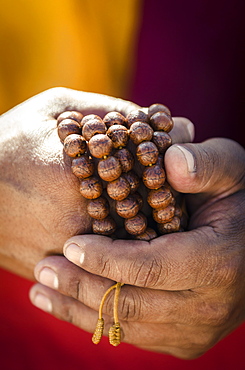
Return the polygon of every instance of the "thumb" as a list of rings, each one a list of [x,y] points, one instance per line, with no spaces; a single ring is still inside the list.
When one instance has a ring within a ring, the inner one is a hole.
[[[223,195],[227,196],[243,188],[245,180],[245,151],[239,144],[229,139],[215,138],[206,141],[200,144],[188,144],[174,145],[167,150],[165,157],[165,166],[169,184],[176,190],[183,193],[203,193],[209,196],[216,196]]]

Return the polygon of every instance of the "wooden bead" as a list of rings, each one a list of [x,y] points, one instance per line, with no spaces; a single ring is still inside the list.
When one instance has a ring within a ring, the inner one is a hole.
[[[128,171],[130,172],[124,173],[121,175],[129,182],[131,190],[130,189],[130,193],[134,193],[138,188],[140,183],[140,180],[137,174],[133,171]]]
[[[158,166],[159,165],[155,165],[150,167],[145,168],[142,175],[142,179],[145,186],[150,189],[157,189],[161,187],[164,183],[166,178],[164,169],[163,168]]]
[[[126,119],[123,115],[118,112],[108,112],[103,119],[103,121],[109,129],[112,125],[126,125]]]
[[[64,141],[64,150],[68,156],[72,157],[76,157],[77,156],[85,153],[87,149],[87,145],[86,141],[83,136],[75,134],[70,134],[72,135],[67,136]]]
[[[139,204],[137,200],[133,195],[129,195],[129,196],[122,200],[121,201],[117,201],[115,206],[117,214],[121,217],[124,218],[131,218],[135,216],[138,212],[140,208]]]
[[[102,120],[100,119],[94,118],[96,119],[91,119],[87,121],[83,124],[82,130],[82,134],[87,141],[89,141],[94,135],[99,134],[105,134],[107,129],[106,126]],[[82,121],[83,123],[83,120]]]
[[[154,220],[158,223],[165,223],[171,221],[174,216],[175,211],[175,207],[174,206],[170,204],[165,208],[157,209],[153,209],[152,215],[153,215]]]
[[[158,150],[156,146],[153,142],[147,141],[145,142],[143,142],[137,146],[136,153],[137,158],[140,163],[145,166],[151,165],[155,164],[158,158]]]
[[[72,160],[72,165],[71,167],[73,174],[79,178],[84,179],[93,175],[94,171],[94,164],[91,157],[90,157],[86,154]]]
[[[115,148],[126,147],[129,137],[128,131],[126,127],[118,124],[113,126],[112,126],[107,130],[107,134],[112,141],[114,149]]]
[[[89,115],[85,115],[82,120],[81,122],[81,126],[82,126],[86,123],[90,121],[95,120],[102,122],[102,120],[100,116],[93,114],[87,114]]]
[[[180,220],[179,218],[175,216],[170,222],[164,223],[159,223],[158,225],[158,229],[161,234],[165,234],[179,231],[180,229]]]
[[[81,128],[79,124],[79,123],[74,120],[70,119],[65,119],[61,121],[58,126],[58,135],[61,141],[64,142],[65,138],[69,135],[74,134],[81,134]]]
[[[148,116],[150,117],[155,113],[160,112],[164,112],[168,114],[169,115],[171,115],[171,113],[168,107],[162,104],[155,103],[157,104],[152,104],[148,109]]]
[[[89,201],[87,205],[87,211],[90,217],[101,220],[102,219],[106,218],[109,214],[110,209],[109,206],[107,199],[101,196],[101,197]]]
[[[119,178],[107,184],[107,192],[110,197],[111,198],[115,200],[122,200],[126,198],[129,195],[130,191],[130,186],[127,180],[121,176]]]
[[[65,111],[58,116],[57,120],[57,124],[58,124],[62,121],[66,119],[70,119],[75,121],[79,123],[80,124],[83,117],[83,114],[77,111]]]
[[[150,121],[151,125],[155,131],[161,131],[170,132],[173,127],[173,122],[171,116],[164,112],[157,112],[151,116]]]
[[[109,156],[109,157],[105,159],[101,159],[98,164],[98,173],[101,178],[102,179],[106,181],[111,181],[115,180],[121,175],[122,171],[122,169],[119,160],[113,156]]]
[[[147,220],[145,216],[141,213],[139,212],[137,215],[131,218],[127,219],[125,219],[125,224],[124,222],[125,229],[129,234],[134,235],[139,235],[145,232],[145,231],[147,227]]]
[[[148,115],[144,112],[140,110],[133,110],[128,114],[126,118],[127,125],[128,129],[133,123],[139,121],[148,123]]]
[[[80,192],[84,198],[89,199],[95,199],[102,195],[103,187],[101,181],[101,180],[93,176],[90,177],[82,180],[80,186]]]
[[[130,139],[137,145],[144,141],[150,141],[152,138],[153,134],[153,130],[150,125],[144,122],[134,122],[130,127],[129,131]]]
[[[140,240],[149,241],[157,237],[157,235],[156,231],[150,228],[147,228],[144,233],[143,233],[139,235],[135,236],[135,239]]]
[[[101,220],[94,219],[92,222],[92,227],[93,233],[98,234],[105,235],[109,235],[113,234],[116,230],[116,224],[114,220],[109,216],[107,216],[107,217]]]
[[[173,198],[170,189],[169,189],[164,186],[156,190],[150,190],[148,194],[147,201],[150,206],[155,209],[166,208],[171,202]]]
[[[153,141],[157,147],[159,151],[159,153],[165,153],[166,150],[171,146],[172,142],[172,140],[170,136],[166,132],[162,131],[155,131],[153,135]]]
[[[111,153],[113,146],[111,139],[105,134],[96,134],[89,140],[88,144],[89,150],[92,156],[96,158],[102,158],[109,155]]]
[[[126,172],[131,171],[134,165],[134,158],[130,151],[128,149],[124,148],[122,149],[118,149],[114,154],[114,155],[119,161],[123,172]]]

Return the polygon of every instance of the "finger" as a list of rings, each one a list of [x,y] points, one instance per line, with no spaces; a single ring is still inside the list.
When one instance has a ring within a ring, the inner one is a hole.
[[[39,262],[35,268],[35,277],[40,283],[58,291],[62,294],[69,296],[81,302],[94,310],[98,311],[103,296],[107,289],[115,283],[110,280],[87,272],[74,265],[65,258],[60,256],[52,256],[46,258]],[[188,309],[187,300],[189,303],[188,294],[192,300],[193,295],[189,292],[168,292],[139,288],[125,285],[121,290],[118,311],[119,318],[122,320],[144,322],[162,322],[169,323],[177,320],[186,322],[186,317],[190,317],[184,308]],[[114,296],[112,292],[104,303],[103,312],[109,316],[113,316],[114,304]],[[182,305],[182,317],[179,318],[176,308]],[[197,320],[191,317],[192,323]]]
[[[51,314],[56,317],[62,320],[69,322],[78,327],[88,332],[93,332],[96,326],[98,318],[98,313],[92,309],[84,305],[80,302],[70,297],[63,295],[58,292],[51,289],[40,284],[35,284],[30,290],[29,295],[31,302],[37,307],[46,312]],[[108,324],[111,323],[110,318],[107,318]]]
[[[120,320],[154,323],[161,323],[170,324],[173,322],[192,326],[199,325],[215,325],[220,324],[225,315],[228,311],[223,298],[222,305],[218,298],[210,300],[210,305],[203,301],[202,295],[190,291],[176,292],[172,292],[140,288],[124,285],[121,290],[118,308],[118,315]],[[46,258],[39,262],[35,268],[35,277],[40,283],[58,291],[62,294],[75,299],[94,310],[98,311],[103,296],[107,289],[115,283],[111,281],[89,273],[79,268],[61,256],[52,256]],[[108,316],[112,317],[114,310],[114,295],[112,292],[105,302],[103,309],[103,313]],[[206,300],[208,300],[208,294],[206,293]],[[181,306],[181,312],[178,310]]]
[[[120,321],[121,331],[121,337],[122,341],[144,348],[151,348],[158,351],[173,354],[177,356],[189,358],[198,355],[208,349],[214,343],[215,334],[208,328],[204,326],[200,327],[192,327],[175,324],[157,324]],[[68,322],[88,332],[93,333],[95,329],[98,317],[98,313],[85,305],[69,297],[67,297],[55,291],[40,284],[35,284],[30,291],[30,300],[35,306],[47,312],[60,319]],[[107,336],[110,328],[113,323],[113,318],[104,314],[104,335]]]
[[[223,194],[227,196],[244,187],[245,161],[245,151],[240,145],[233,141],[226,139],[211,139],[200,144],[196,144],[174,145],[167,150],[165,157],[165,166],[169,183],[178,191],[184,193],[204,193],[209,196],[217,196]]]
[[[67,241],[64,248],[64,253],[69,260],[89,272],[117,281],[132,285],[157,289],[172,290],[178,290],[193,289],[200,286],[213,283],[215,278],[221,278],[218,271],[214,278],[213,270],[219,268],[219,246],[222,242],[212,229],[211,227],[207,226],[199,229],[187,232],[170,234],[154,239],[150,242],[133,240],[129,242],[128,240],[113,240],[104,236],[92,235],[87,235],[75,236]],[[220,274],[226,272],[220,268]]]
[[[137,346],[140,348],[144,350],[152,352],[156,352],[168,355],[184,360],[190,360],[195,359],[203,355],[208,349],[209,348],[201,350],[200,349],[188,349],[184,348],[172,347],[166,345],[164,346]]]
[[[40,283],[58,291],[61,293],[71,297],[83,303],[87,306],[98,311],[101,300],[104,294],[115,282],[97,275],[94,275],[82,269],[70,262],[64,256],[49,256],[40,261],[35,267],[34,273],[35,277]],[[108,314],[113,314],[112,309]]]
[[[172,130],[170,131],[169,135],[170,135],[172,139],[172,143],[189,143],[193,141],[195,133],[194,132],[194,126],[192,122],[186,118],[182,117],[173,117],[174,125]]]

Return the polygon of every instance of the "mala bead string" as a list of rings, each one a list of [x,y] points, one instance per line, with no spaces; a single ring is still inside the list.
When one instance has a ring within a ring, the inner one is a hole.
[[[64,112],[57,117],[58,136],[64,145],[64,151],[72,160],[71,170],[80,181],[80,191],[82,196],[87,199],[87,211],[92,220],[92,229],[93,233],[105,235],[113,235],[117,228],[116,222],[110,214],[110,208],[107,196],[115,203],[115,210],[118,216],[124,220],[124,227],[128,234],[139,240],[149,241],[157,237],[156,229],[160,235],[178,231],[187,223],[181,208],[177,203],[175,195],[166,181],[166,176],[163,164],[163,157],[166,150],[172,143],[169,133],[174,125],[169,109],[161,104],[152,104],[148,110],[148,114],[140,110],[134,110],[125,117],[117,112],[109,112],[103,119],[97,115],[91,114],[84,116],[79,112],[71,111]],[[117,283],[106,291],[102,299],[99,310],[99,317],[92,341],[97,344],[103,335],[104,323],[102,312],[104,303],[111,291],[115,289],[114,306],[114,322],[109,331],[109,342],[116,347],[120,342],[121,331],[118,316],[118,302],[121,287],[124,283]],[[147,189],[146,201],[152,210],[152,219],[157,225],[152,228],[148,227],[146,215],[142,212],[142,208],[145,203],[142,197],[137,191],[141,184]],[[143,167],[141,178],[133,171],[135,160],[139,163],[141,170]]]
[[[121,289],[121,288],[124,284],[118,282],[112,286],[107,290],[102,298],[99,309],[99,313],[96,328],[94,333],[92,337],[92,342],[97,345],[100,341],[103,335],[104,328],[103,309],[104,304],[106,300],[111,292],[111,291],[115,289],[114,304],[113,311],[114,309],[114,322],[112,327],[110,328],[109,333],[109,342],[114,346],[116,346],[120,344],[121,333],[120,332],[120,326],[118,316],[118,309],[119,297]]]

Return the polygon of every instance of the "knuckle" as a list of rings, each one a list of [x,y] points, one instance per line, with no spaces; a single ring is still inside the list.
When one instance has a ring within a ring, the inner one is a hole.
[[[67,304],[64,302],[62,306],[62,310],[58,313],[57,317],[62,320],[75,325],[76,324],[75,321],[74,309],[72,305],[68,304]]]
[[[75,322],[73,313],[71,309],[69,308],[67,308],[65,312],[65,316],[63,317],[63,321],[64,320],[70,323],[75,325]]]
[[[218,340],[218,338],[214,331],[209,329],[210,328],[200,329],[199,327],[198,331],[192,331],[187,334],[185,334],[181,344],[180,342],[178,346],[182,350],[183,354],[187,358],[195,358],[200,356],[206,352],[215,345],[215,344]]]
[[[71,289],[72,295],[72,297],[76,299],[77,300],[81,300],[82,295],[81,282],[82,281],[78,280],[76,281],[75,281],[73,285],[73,289]]]
[[[219,305],[216,311],[213,310],[212,314],[209,320],[211,325],[218,327],[226,325],[227,323],[231,318],[231,309],[230,305],[226,304],[221,304],[223,305]]]
[[[96,268],[98,272],[98,275],[109,277],[112,269],[111,268],[111,264],[110,260],[107,256],[103,255],[99,255],[101,256],[98,256],[98,261],[96,261]]]
[[[232,311],[232,307],[227,303],[215,303],[213,304],[208,304],[210,305],[204,304],[199,306],[198,313],[198,318],[199,316],[198,322],[209,326],[210,327],[220,327],[225,325],[231,318]]]
[[[119,316],[120,316],[122,320],[131,321],[140,321],[142,317],[141,313],[142,311],[141,299],[140,298],[136,293],[131,290],[126,293],[128,294],[124,294],[119,305],[118,310]]]
[[[118,315],[120,319],[120,320],[127,321],[140,321],[142,317],[142,313],[141,315],[142,309],[141,300],[136,293],[132,291],[133,289],[129,288],[131,289],[126,289],[125,293],[122,288],[118,305]],[[115,309],[114,304],[114,296],[115,295],[111,294],[110,295],[106,301],[104,307],[105,312],[109,315],[113,315],[114,309]]]
[[[160,260],[158,260],[157,256],[158,255],[154,256],[150,259],[145,258],[145,259],[136,260],[132,265],[130,270],[130,274],[133,280],[133,285],[139,286],[142,287],[156,287],[160,282],[162,278],[162,266]]]
[[[214,345],[217,341],[216,337],[213,332],[203,332],[205,333],[200,332],[199,335],[195,336],[195,338],[190,344],[190,346],[195,348],[195,352],[198,353],[203,353],[207,352],[210,348],[214,346]]]

